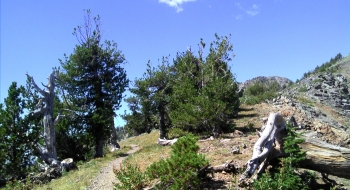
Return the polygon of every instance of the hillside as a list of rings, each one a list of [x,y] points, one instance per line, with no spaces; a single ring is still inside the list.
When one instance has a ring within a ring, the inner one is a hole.
[[[257,77],[240,84],[245,88],[256,82],[278,82],[280,86],[287,85],[288,86],[279,92],[277,97],[271,100],[255,105],[241,105],[239,113],[234,119],[236,129],[233,133],[223,134],[218,138],[210,141],[198,141],[200,148],[199,152],[203,154],[208,158],[211,165],[217,165],[232,160],[237,171],[234,175],[225,172],[213,174],[213,178],[206,183],[213,189],[240,189],[238,179],[245,169],[245,163],[251,158],[254,145],[258,138],[255,130],[260,130],[263,124],[262,119],[267,117],[272,112],[276,112],[281,114],[286,120],[293,116],[296,120],[299,131],[306,135],[311,134],[313,138],[341,147],[350,148],[350,110],[349,106],[350,98],[349,92],[350,56],[348,56],[330,67],[331,72],[316,72],[292,85],[288,85],[291,81],[282,77]],[[141,151],[128,160],[131,163],[138,163],[143,171],[149,165],[157,160],[169,157],[169,147],[161,147],[154,144],[142,147],[144,141],[140,141]],[[315,181],[310,182],[314,189],[350,189],[350,180],[332,175],[327,175],[326,179],[321,172],[312,171],[315,175]],[[147,140],[147,134],[139,137]],[[138,137],[134,137],[131,143],[135,143]],[[158,132],[154,130],[153,135]],[[335,67],[338,69],[331,69]]]
[[[308,136],[326,143],[332,144],[338,147],[350,148],[350,77],[350,56],[347,56],[322,72],[315,72],[311,73],[306,77],[291,85],[290,80],[282,77],[257,77],[241,84],[245,88],[257,81],[265,83],[277,81],[280,87],[285,86],[278,94],[277,98],[253,105],[241,105],[238,114],[233,120],[235,124],[235,131],[231,133],[222,134],[217,138],[210,140],[196,142],[200,146],[199,153],[203,154],[209,161],[210,165],[218,165],[226,162],[231,159],[237,171],[233,174],[224,172],[214,173],[211,179],[205,183],[213,189],[240,189],[238,179],[245,169],[245,163],[251,158],[254,145],[258,138],[256,130],[260,130],[263,124],[262,119],[268,117],[269,113],[274,112],[281,114],[286,120],[293,116],[297,123],[298,131],[303,133],[304,137]],[[159,130],[154,130],[149,134],[143,134],[139,136],[126,139],[120,143],[123,149],[127,148],[133,145],[138,145],[139,150],[131,156],[129,156],[124,163],[129,163],[134,164],[140,167],[141,171],[145,171],[148,166],[155,162],[169,157],[171,147],[167,146],[160,146],[156,144],[159,134]],[[313,188],[318,189],[350,189],[350,179],[346,179],[335,175],[326,175],[327,179],[322,172],[312,171],[315,175],[315,180],[311,182]],[[70,182],[75,180],[79,181],[80,177],[73,177],[75,172],[65,176]],[[100,173],[109,173],[113,171],[106,171],[106,167],[103,167]],[[153,186],[152,182],[148,182],[147,187]],[[110,164],[108,169],[116,168]],[[57,183],[62,179],[58,179],[53,183]],[[312,155],[307,152],[307,156]],[[87,187],[89,182],[85,182]],[[317,168],[319,171],[323,168]]]
[[[273,83],[276,82],[281,89],[286,88],[292,81],[289,79],[284,77],[274,76],[267,77],[263,76],[259,76],[241,83],[239,85],[239,90],[245,90],[247,87],[256,83],[263,83],[268,86],[269,86]]]

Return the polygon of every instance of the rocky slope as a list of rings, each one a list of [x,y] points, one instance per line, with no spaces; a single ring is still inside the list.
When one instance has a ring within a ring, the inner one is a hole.
[[[289,79],[284,77],[274,76],[267,77],[263,76],[261,76],[251,79],[239,84],[239,90],[243,90],[247,88],[249,86],[258,82],[260,82],[265,84],[268,86],[273,83],[276,82],[278,82],[277,83],[281,89],[282,89],[288,86],[288,85],[293,82]]]
[[[271,107],[270,109],[267,105],[265,109],[269,112],[275,111],[279,112],[282,111],[289,116],[294,115],[297,119],[299,128],[306,129],[317,132],[317,137],[326,142],[333,144],[350,148],[350,64],[350,55],[349,55],[330,67],[324,72],[313,73],[307,77],[292,85],[285,88],[279,93],[280,95],[272,101],[266,101]],[[291,82],[290,80],[282,77],[258,77],[240,84],[240,88],[244,88],[258,81],[260,82],[269,83],[276,81],[280,86],[287,85]]]
[[[282,91],[281,95],[286,101],[293,102],[296,108],[305,114],[305,118],[300,123],[300,127],[307,128],[317,131],[319,137],[325,141],[333,144],[350,148],[350,77],[350,56],[347,56],[331,67],[336,67],[337,69],[332,72],[315,73],[300,81],[296,84]],[[276,99],[275,105],[279,104]]]

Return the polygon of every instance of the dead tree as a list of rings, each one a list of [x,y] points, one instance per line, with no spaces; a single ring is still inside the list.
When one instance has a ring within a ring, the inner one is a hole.
[[[57,159],[56,146],[56,134],[55,127],[58,122],[64,115],[58,114],[56,118],[53,117],[54,105],[54,101],[55,93],[54,95],[55,83],[55,74],[53,71],[49,76],[47,85],[42,84],[47,90],[40,89],[32,77],[27,74],[28,80],[32,88],[39,92],[42,96],[37,105],[35,110],[30,113],[37,117],[43,116],[44,131],[43,135],[45,146],[39,144],[35,145],[39,153],[41,158],[46,164],[51,165],[56,165],[60,163]]]
[[[286,135],[286,129],[285,122],[284,118],[280,115],[276,113],[271,113],[268,119],[263,131],[259,134],[260,138],[257,141],[254,146],[252,158],[247,162],[247,168],[240,178],[241,181],[248,177],[251,177],[258,168],[258,174],[264,171],[267,166],[269,160],[275,158],[284,154],[283,147],[283,139]]]
[[[311,131],[301,136],[306,141],[300,144],[300,146],[306,153],[306,159],[300,162],[301,167],[345,178],[350,179],[350,149],[343,147],[332,145],[317,138],[316,132]],[[258,168],[257,175],[263,172],[266,168],[269,161],[279,157],[288,156],[283,149],[283,139],[286,135],[286,123],[282,116],[276,113],[271,113],[266,124],[262,129],[263,130],[259,135],[260,137],[257,141],[254,146],[252,158],[247,163],[247,168],[240,178],[240,182],[252,176]]]

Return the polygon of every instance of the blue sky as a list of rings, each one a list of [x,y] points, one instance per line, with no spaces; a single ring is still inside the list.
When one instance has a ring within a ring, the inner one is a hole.
[[[237,81],[241,82],[259,76],[281,76],[286,77],[294,81],[299,78],[306,72],[327,61],[338,53],[346,57],[350,52],[350,0],[310,0],[306,1],[296,0],[266,0],[262,1],[254,0],[166,0],[76,0],[72,1],[64,0],[54,0],[50,1],[38,0],[15,0],[7,1],[3,0],[1,4],[1,34],[0,103],[7,95],[7,91],[12,81],[25,85],[26,78],[25,73],[31,74],[39,85],[42,81],[45,85],[53,67],[59,66],[58,58],[64,59],[63,53],[70,55],[78,42],[72,34],[74,28],[83,23],[84,19],[84,9],[90,9],[93,16],[101,15],[103,38],[117,42],[119,50],[123,52],[128,62],[125,66],[126,71],[131,81],[143,75],[148,59],[155,66],[159,63],[158,59],[168,55],[175,56],[177,52],[184,52],[190,46],[193,52],[198,50],[198,44],[201,38],[208,44],[213,41],[215,32],[220,36],[230,35],[235,57],[230,63],[232,72],[236,74]],[[116,119],[117,125],[123,125],[122,119]],[[125,103],[118,113],[122,113],[126,108]]]

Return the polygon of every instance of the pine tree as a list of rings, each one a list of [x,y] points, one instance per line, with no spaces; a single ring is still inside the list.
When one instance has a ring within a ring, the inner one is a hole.
[[[4,101],[4,105],[0,104],[0,134],[1,138],[0,147],[0,161],[2,167],[0,167],[0,178],[16,178],[25,177],[28,171],[32,169],[31,165],[34,163],[34,153],[30,144],[38,138],[39,133],[37,127],[32,125],[35,119],[24,115],[28,107],[27,94],[23,86],[17,87],[17,83],[13,82],[9,88],[8,92],[8,96]]]
[[[127,121],[126,127],[138,131],[149,132],[153,128],[159,128],[160,132],[160,138],[166,138],[166,133],[170,125],[170,122],[168,114],[167,106],[170,100],[171,88],[171,68],[169,65],[167,56],[162,58],[162,64],[157,67],[152,67],[149,61],[147,65],[147,69],[142,78],[139,78],[135,80],[133,88],[130,88],[130,92],[134,94],[134,96],[127,99],[126,100],[132,113],[130,114],[124,114],[123,119]],[[140,122],[142,127],[137,127]]]
[[[74,32],[79,42],[76,46],[73,53],[69,57],[65,56],[65,61],[61,60],[62,72],[58,68],[60,84],[66,91],[70,103],[77,107],[79,113],[82,118],[81,122],[86,126],[86,131],[93,136],[95,147],[95,157],[103,157],[103,143],[110,134],[110,128],[113,127],[113,119],[115,115],[114,111],[120,108],[120,104],[122,99],[122,94],[128,85],[128,81],[125,70],[122,66],[126,61],[120,50],[117,50],[117,44],[113,42],[106,40],[104,44],[101,43],[100,17],[98,16],[92,20],[90,17],[89,9],[85,18],[85,24],[81,27],[79,26]],[[95,25],[95,29],[92,29],[92,21]]]
[[[206,45],[201,40],[199,54],[197,58],[190,50],[182,54],[178,54],[174,64],[175,69],[175,74],[173,84],[173,89],[170,115],[173,126],[194,132],[207,131],[219,132],[222,130],[230,130],[231,126],[230,120],[238,110],[239,102],[237,91],[237,86],[235,79],[228,66],[228,62],[231,61],[231,56],[232,46],[227,37],[221,38],[216,35],[216,40],[210,46],[209,53],[205,59],[202,52]]]

